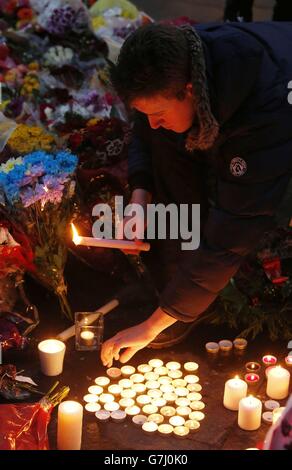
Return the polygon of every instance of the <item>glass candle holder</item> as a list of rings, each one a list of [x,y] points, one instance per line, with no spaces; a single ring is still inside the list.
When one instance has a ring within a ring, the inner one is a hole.
[[[103,332],[104,328],[103,315],[101,312],[75,312],[75,349],[81,351],[92,351],[99,350],[101,346],[103,338]]]

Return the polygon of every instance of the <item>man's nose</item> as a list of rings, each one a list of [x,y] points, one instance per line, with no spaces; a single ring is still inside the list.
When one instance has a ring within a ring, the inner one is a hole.
[[[161,125],[161,119],[159,119],[148,116],[149,123],[151,128],[154,129],[158,129]]]

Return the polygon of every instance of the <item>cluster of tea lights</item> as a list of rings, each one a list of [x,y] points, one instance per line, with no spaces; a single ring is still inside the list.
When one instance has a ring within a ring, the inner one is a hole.
[[[238,424],[241,429],[252,431],[259,428],[262,420],[267,423],[275,423],[281,415],[285,407],[281,407],[278,401],[287,398],[289,394],[290,372],[285,368],[277,364],[277,357],[270,355],[265,355],[262,359],[262,363],[266,367],[265,372],[267,381],[266,394],[270,399],[264,402],[264,406],[266,411],[262,412],[262,401],[251,395],[247,396],[248,392],[248,387],[258,382],[260,378],[259,373],[262,364],[256,362],[248,362],[245,366],[247,373],[242,381],[237,375],[235,378],[227,380],[225,384],[223,403],[226,408],[234,411],[238,411]],[[287,364],[287,357],[284,362]]]
[[[152,359],[146,364],[141,364],[136,368],[130,365],[126,365],[120,368],[112,367],[106,370],[107,375],[95,378],[95,384],[88,388],[88,393],[83,398],[86,403],[85,408],[88,412],[95,413],[96,418],[101,422],[111,420],[115,422],[123,422],[128,415],[135,425],[141,427],[144,432],[151,435],[157,431],[163,436],[172,435],[177,437],[184,438],[191,432],[198,431],[201,422],[205,417],[203,411],[205,404],[202,400],[201,392],[202,388],[199,382],[199,377],[195,374],[199,366],[194,362],[187,362],[182,365],[178,362],[170,361],[165,364],[159,359]]]

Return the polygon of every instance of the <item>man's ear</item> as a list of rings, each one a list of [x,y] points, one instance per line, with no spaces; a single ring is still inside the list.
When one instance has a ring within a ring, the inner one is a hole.
[[[186,84],[186,93],[188,97],[192,97],[193,95],[193,87],[192,82],[191,84],[190,82]]]

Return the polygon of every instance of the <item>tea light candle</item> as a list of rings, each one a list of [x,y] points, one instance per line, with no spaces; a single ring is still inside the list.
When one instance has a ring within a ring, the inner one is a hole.
[[[129,377],[133,374],[134,374],[136,369],[135,368],[135,367],[128,365],[124,365],[126,366],[121,367],[121,372],[124,377]]]
[[[140,411],[140,407],[136,406],[138,405],[134,405],[130,407],[127,407],[125,410],[126,414],[130,416],[139,415]]]
[[[135,398],[136,396],[136,392],[132,389],[122,389],[122,390],[120,394],[122,398]]]
[[[106,393],[104,393],[100,395],[99,398],[100,403],[106,404],[105,403],[113,402],[114,400],[114,396],[112,394]]]
[[[223,404],[226,408],[233,411],[238,410],[239,402],[242,398],[246,397],[247,393],[247,383],[236,376],[235,378],[227,380],[225,384]]]
[[[283,413],[285,409],[285,407],[280,407],[275,409],[274,409],[272,413],[273,414],[272,418],[273,424],[275,424],[281,416]]]
[[[181,364],[179,362],[171,361],[166,364],[167,369],[172,370],[177,370],[181,368]]]
[[[168,368],[164,366],[160,366],[162,367],[157,367],[154,369],[154,373],[155,373],[159,376],[163,376],[168,374]]]
[[[151,434],[157,431],[158,429],[158,425],[152,421],[145,421],[142,426],[142,430],[147,433]]]
[[[199,411],[205,408],[205,403],[201,401],[192,401],[190,404],[190,408],[194,411]]]
[[[233,347],[233,343],[231,341],[227,340],[222,340],[218,342],[219,346],[219,349],[224,352],[229,352],[231,351]]]
[[[177,406],[181,406],[185,407],[190,405],[190,400],[187,398],[181,397],[176,399],[175,403]]]
[[[268,400],[264,402],[265,409],[266,409],[270,411],[274,411],[273,410],[280,407],[280,403],[278,401],[272,400]]]
[[[57,438],[57,448],[60,450],[80,450],[81,446],[82,431],[83,409],[82,405],[75,401],[65,401],[59,404],[58,411]]]
[[[162,435],[168,435],[172,433],[174,428],[173,427],[172,425],[168,424],[162,424],[158,426],[158,432]]]
[[[215,354],[219,352],[219,344],[215,342],[210,342],[206,343],[205,347],[208,353]]]
[[[119,378],[122,374],[121,369],[114,367],[110,367],[112,368],[107,369],[107,374],[110,378],[115,379]]]
[[[149,391],[148,389],[147,395],[152,398],[160,398],[162,395],[163,394],[161,390],[159,389],[150,389]]]
[[[103,387],[99,386],[90,386],[88,389],[89,394],[99,395],[103,393]]]
[[[156,398],[153,398],[152,401],[152,405],[157,406],[159,408],[165,406],[167,402],[166,401],[164,398],[160,397]]]
[[[124,421],[126,417],[126,415],[125,411],[121,410],[117,410],[110,413],[110,418],[115,422],[119,422],[119,423]]]
[[[152,414],[148,416],[147,421],[152,421],[159,425],[163,423],[164,419],[164,416],[158,413],[154,413],[156,414]]]
[[[165,406],[161,408],[160,412],[163,416],[167,417],[171,417],[175,415],[176,413],[176,409],[174,407],[170,406]]]
[[[270,370],[267,379],[267,387],[266,392],[269,397],[275,399],[283,399],[287,397],[289,393],[289,389],[290,375],[289,371],[280,366],[277,366]]]
[[[175,387],[186,387],[187,383],[186,380],[182,379],[176,379],[172,381],[172,385]]]
[[[99,397],[97,395],[93,394],[86,394],[83,398],[84,401],[88,403],[94,403],[99,401]]]
[[[98,403],[88,402],[90,403],[86,403],[85,408],[88,412],[94,412],[94,413],[100,410],[101,409],[101,405]]]
[[[198,392],[192,392],[187,395],[187,399],[189,399],[191,401],[200,401],[202,399],[202,395]]]
[[[175,389],[174,392],[178,397],[185,397],[189,394],[189,390],[187,388],[181,387],[179,387]]]
[[[120,395],[123,389],[118,385],[117,384],[113,384],[108,387],[108,392],[115,396],[115,397]]]
[[[202,390],[202,386],[198,383],[194,384],[189,384],[187,385],[187,389],[191,392],[200,392]]]
[[[169,378],[174,379],[178,379],[182,377],[183,376],[183,372],[182,371],[178,369],[179,370],[169,370],[168,375]]]
[[[262,361],[265,366],[271,366],[276,364],[277,362],[277,358],[275,356],[269,355],[265,355],[264,357],[263,355]]]
[[[82,332],[81,330],[80,336],[81,340],[82,338],[82,343],[86,346],[92,346],[94,342],[94,334],[92,331],[88,331],[85,326]]]
[[[285,357],[285,362],[286,366],[291,367],[292,367],[292,355],[289,355]]]
[[[135,403],[135,401],[131,398],[122,398],[119,402],[120,407],[125,409],[125,408],[133,406]]]
[[[184,438],[188,435],[190,431],[188,427],[184,426],[178,426],[174,428],[173,433],[176,437]]]
[[[160,384],[163,385],[168,385],[172,383],[172,378],[169,376],[162,376],[157,379]],[[171,371],[174,372],[180,372],[178,371]]]
[[[269,424],[272,424],[273,422],[273,413],[271,411],[267,411],[262,414],[262,419],[265,423]]]
[[[157,374],[153,372],[147,372],[146,374],[145,372],[144,378],[145,376],[145,381],[158,381],[159,377],[158,374]]]
[[[184,369],[188,372],[195,372],[199,367],[199,365],[195,362],[186,362],[184,365]]]
[[[164,393],[169,393],[174,392],[175,388],[173,385],[169,384],[164,384],[160,386],[160,390]]]
[[[159,359],[151,359],[151,361],[150,359],[148,363],[151,367],[156,368],[154,367],[159,367],[163,366],[163,361]]]
[[[143,406],[142,410],[144,414],[149,415],[154,414],[158,412],[158,407],[154,405],[150,404],[147,404]]]
[[[260,378],[258,374],[253,373],[249,373],[245,375],[245,380],[249,385],[253,385],[258,382]]]
[[[147,381],[145,385],[146,385],[146,389],[159,389],[160,385],[158,381]]]
[[[192,412],[191,408],[187,406],[178,406],[176,411],[177,415],[185,417],[189,417],[189,416]]]
[[[194,384],[198,382],[199,381],[199,377],[196,375],[186,375],[184,378],[184,379],[187,383],[188,384]]]
[[[131,380],[127,379],[120,379],[118,383],[121,388],[131,388],[133,384]]]
[[[188,431],[193,432],[198,431],[198,430],[200,427],[200,423],[198,421],[194,420],[188,420],[185,422],[185,426],[190,430]]]
[[[248,396],[241,399],[239,403],[238,422],[239,427],[244,430],[251,431],[255,430],[259,428],[261,424],[262,404],[260,400],[252,396]]]
[[[96,386],[97,385],[98,385],[102,387],[103,387],[107,386],[110,382],[110,379],[108,377],[102,376],[95,379]]]
[[[184,417],[176,415],[169,417],[169,424],[170,424],[175,427],[179,426],[183,426],[185,424],[185,420]]]
[[[148,364],[142,364],[137,367],[138,372],[145,374],[145,373],[150,372],[151,372],[153,368]]]
[[[151,397],[147,395],[141,395],[136,398],[136,402],[140,405],[141,405],[145,406],[144,405],[152,403],[151,402]]]
[[[146,388],[145,384],[139,383],[135,383],[132,385],[132,389],[136,392],[137,396],[138,394],[142,394],[145,393],[146,389]]]
[[[236,338],[233,342],[233,344],[234,348],[238,350],[242,350],[246,349],[247,345],[248,344],[246,339],[244,338]]]
[[[245,364],[245,368],[247,372],[256,373],[261,369],[261,365],[260,364],[256,362],[251,361]]]
[[[113,402],[106,402],[104,405],[104,409],[110,412],[113,412],[119,410],[120,406],[117,402],[111,401]]]
[[[107,411],[108,410],[101,409],[95,413],[96,418],[100,421],[105,422],[109,420],[111,416],[111,412]]]
[[[53,339],[49,339],[43,341],[38,344],[38,350],[41,368],[42,373],[47,376],[55,376],[61,374],[63,370],[63,364],[66,347],[64,343],[61,341]]]
[[[165,393],[164,392],[163,397],[167,402],[168,403],[175,403],[175,402],[177,399],[177,395],[175,393],[171,392],[167,393]]]
[[[205,414],[203,412],[199,411],[192,411],[189,415],[189,419],[197,421],[201,421],[205,418]]]
[[[145,378],[143,374],[137,374],[139,373],[135,374],[134,374],[130,376],[130,380],[134,383],[143,383],[145,380]]]
[[[147,417],[144,415],[139,414],[134,416],[133,415],[132,421],[135,425],[140,427],[147,421]]]

